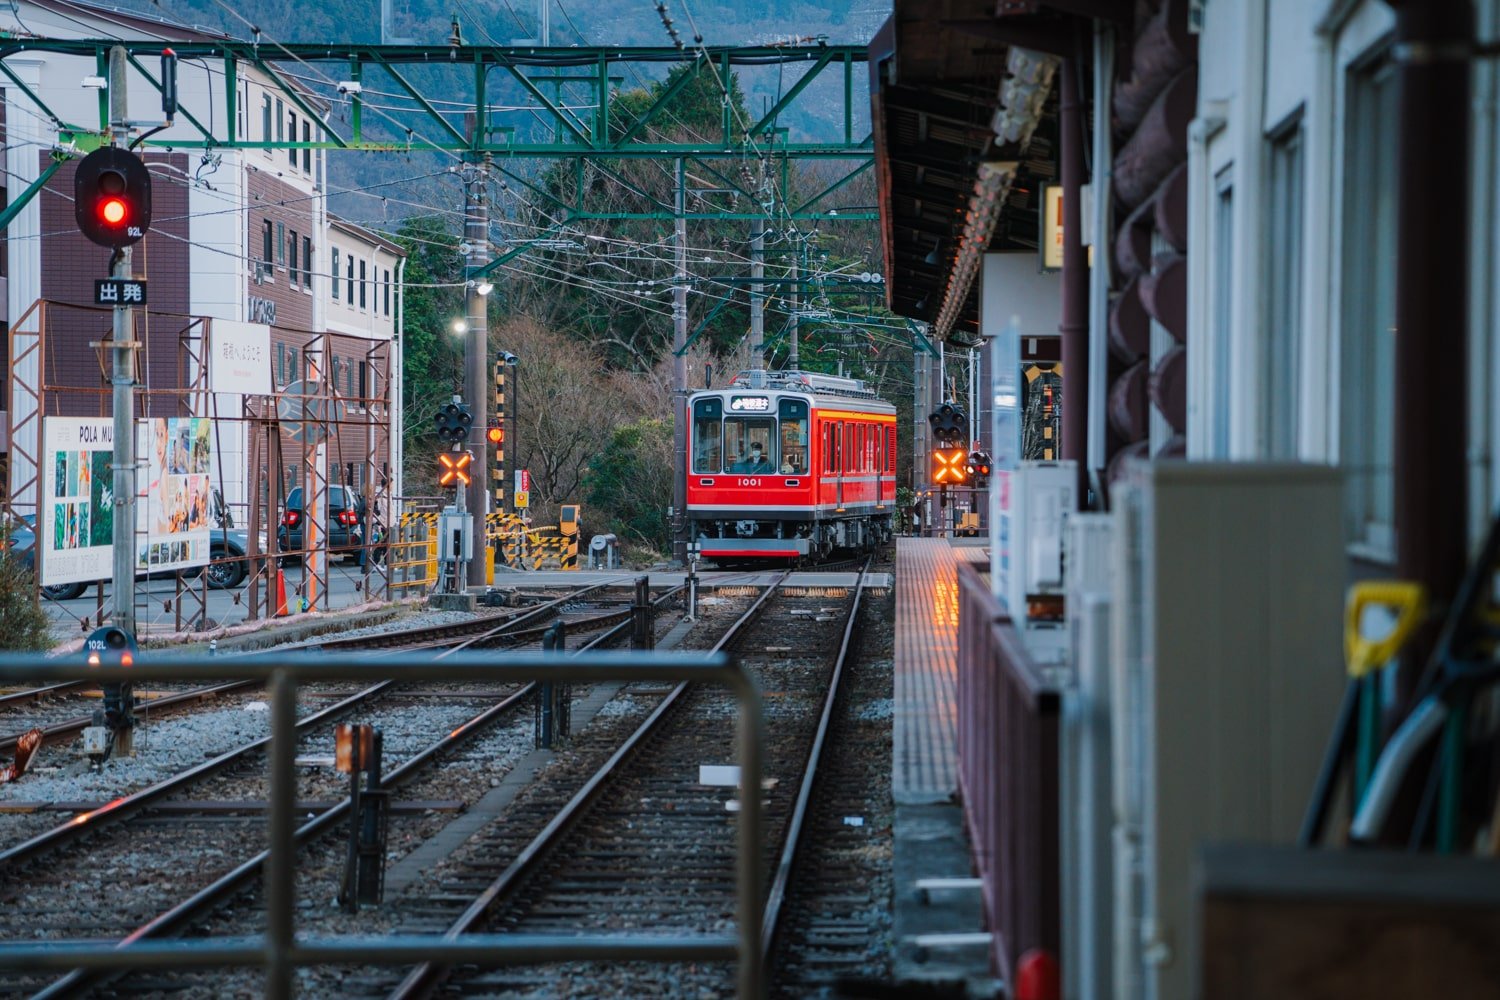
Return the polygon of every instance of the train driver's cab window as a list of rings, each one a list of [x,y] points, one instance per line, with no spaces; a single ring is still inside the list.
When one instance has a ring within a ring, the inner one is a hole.
[[[692,433],[693,439],[693,460],[692,469],[695,474],[715,474],[723,471],[722,400],[710,398],[697,401],[694,406]]]
[[[804,400],[782,399],[779,405],[781,460],[778,471],[785,475],[802,475],[808,472],[809,434],[808,405]]]
[[[775,446],[775,417],[769,416],[732,416],[725,419],[724,428],[726,472],[744,474],[773,474],[778,467],[778,457]]]

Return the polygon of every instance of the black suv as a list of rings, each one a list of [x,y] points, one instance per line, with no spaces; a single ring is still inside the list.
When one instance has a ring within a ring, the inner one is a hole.
[[[327,493],[328,512],[327,516],[328,548],[331,553],[343,552],[362,566],[365,559],[364,545],[369,535],[370,522],[366,502],[362,496],[341,486],[329,486]],[[305,517],[302,487],[292,489],[286,498],[277,533],[279,551],[290,553],[301,550],[305,544],[303,528]]]

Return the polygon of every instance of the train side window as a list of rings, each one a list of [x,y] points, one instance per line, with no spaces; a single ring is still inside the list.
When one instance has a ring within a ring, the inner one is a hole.
[[[722,421],[722,400],[710,398],[697,401],[694,405],[694,416],[692,428],[693,470],[694,474],[712,474],[723,472]]]

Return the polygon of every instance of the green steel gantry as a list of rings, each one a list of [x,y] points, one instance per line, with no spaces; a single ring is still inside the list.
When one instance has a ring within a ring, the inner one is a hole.
[[[873,167],[873,137],[865,128],[856,129],[855,72],[869,61],[866,47],[830,44],[693,48],[657,47],[557,47],[448,45],[289,44],[202,38],[169,42],[180,62],[221,63],[223,113],[206,125],[183,103],[178,113],[197,135],[147,138],[144,145],[179,149],[325,149],[391,153],[427,150],[459,154],[465,162],[480,162],[558,208],[562,220],[685,219],[749,220],[771,217],[792,221],[877,220],[873,210],[827,211],[825,200]],[[790,161],[816,159],[844,161],[848,167],[816,194],[777,210],[684,212],[663,203],[659,212],[592,212],[584,205],[585,163],[639,194],[629,181],[608,167],[610,161],[645,158],[684,161],[754,207],[763,199],[724,167],[725,161],[757,159],[779,174],[781,192],[790,191]],[[146,63],[161,54],[161,40],[26,38],[0,34],[0,76],[58,128],[60,141],[84,152],[101,145],[108,130],[108,96],[100,90],[97,122],[65,121],[5,63],[8,58],[29,52],[92,58],[100,76],[106,75],[110,48],[124,46],[131,68],[160,92],[161,82]],[[684,88],[708,74],[725,83],[738,68],[803,68],[800,76],[754,121],[739,120],[725,99],[717,134],[672,142],[653,132]],[[321,138],[251,139],[241,117],[239,84],[246,66],[259,72],[261,84],[320,127]],[[817,81],[837,78],[840,114],[826,135],[795,141],[778,122]],[[621,68],[634,65],[688,67],[637,113],[619,110]],[[512,160],[571,160],[575,180],[571,200],[516,171]],[[417,69],[442,72],[463,99],[445,99],[458,110],[440,110],[409,77]],[[377,111],[383,121],[368,129],[364,88],[388,83],[410,100],[409,108]],[[2,229],[56,171],[56,162],[0,213]],[[524,110],[547,139],[535,140],[496,119]],[[487,275],[533,247],[532,239],[473,269],[469,277]],[[510,82],[535,105],[495,110],[490,102]],[[340,134],[326,119],[334,99],[348,102],[347,134]],[[582,111],[560,98],[566,87],[584,88]],[[934,350],[918,332],[913,338],[920,350]],[[355,84],[338,93],[340,81]]]

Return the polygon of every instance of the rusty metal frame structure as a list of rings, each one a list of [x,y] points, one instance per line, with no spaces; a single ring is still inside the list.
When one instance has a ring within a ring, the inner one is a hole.
[[[282,451],[276,403],[284,394],[243,395],[239,414],[220,413],[218,395],[210,390],[207,343],[214,323],[211,317],[142,311],[135,321],[147,329],[153,316],[182,324],[174,333],[177,389],[136,389],[138,419],[152,416],[153,401],[171,400],[178,415],[212,419],[218,439],[225,421],[243,427],[246,446],[247,578],[243,597],[252,620],[277,614],[275,591],[267,586],[265,605],[261,605],[261,584],[274,579],[276,518],[281,499],[268,487],[261,498],[260,468],[279,469]],[[12,399],[4,415],[9,441],[8,479],[0,509],[7,516],[33,511],[37,516],[36,560],[43,566],[45,547],[40,536],[44,433],[48,396],[98,396],[106,407],[109,389],[59,384],[49,377],[50,324],[59,308],[75,313],[108,313],[98,307],[37,299],[8,330]],[[321,377],[323,438],[335,441],[341,428],[363,427],[365,431],[359,462],[369,473],[362,477],[366,498],[375,501],[382,535],[391,534],[392,500],[389,477],[375,466],[382,448],[389,456],[395,410],[391,372],[395,343],[336,332],[307,335],[306,344],[327,352],[331,337],[366,343],[357,356],[367,363],[372,385],[382,385],[381,395],[350,397]],[[208,615],[207,576],[176,575],[176,588],[160,610],[173,613],[173,626],[179,633],[205,623]],[[391,592],[386,572],[373,572],[369,547],[356,589],[371,598],[387,600]],[[102,622],[107,609],[102,580],[95,583],[94,622]],[[331,403],[356,403],[363,419],[336,415]],[[326,568],[316,581],[316,594],[327,593]],[[312,469],[310,448],[301,453],[302,469]],[[220,461],[215,484],[222,494],[225,481]],[[263,530],[269,552],[258,551]],[[85,616],[80,625],[87,629],[91,619]]]

